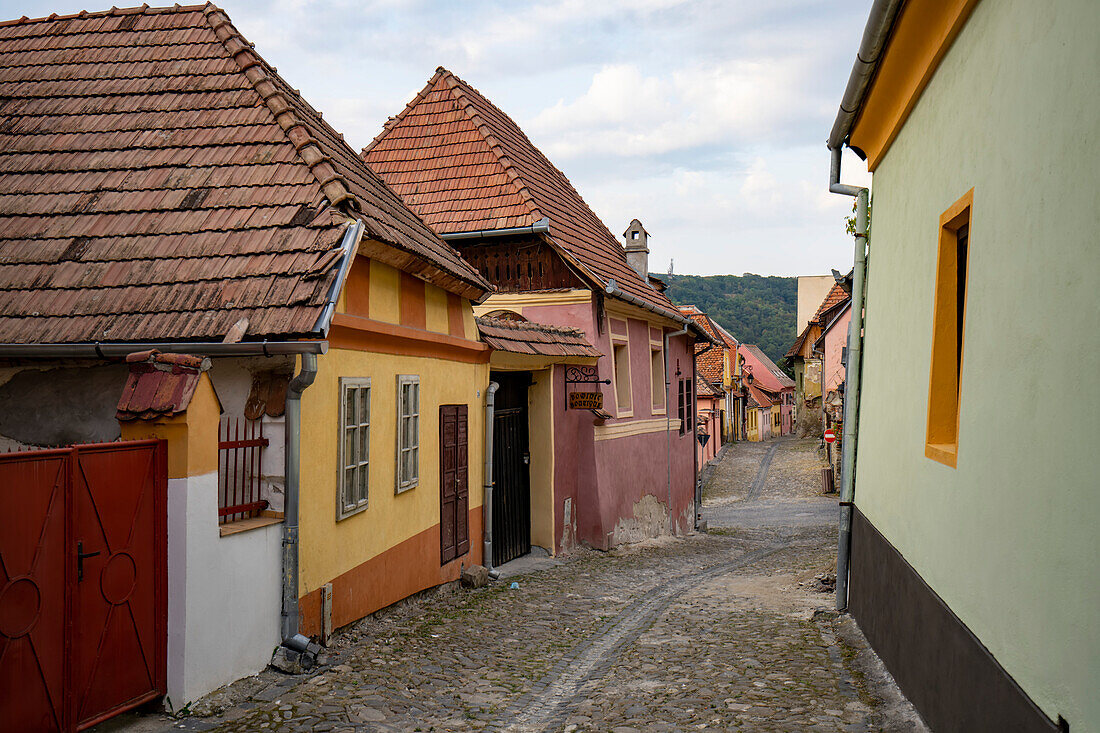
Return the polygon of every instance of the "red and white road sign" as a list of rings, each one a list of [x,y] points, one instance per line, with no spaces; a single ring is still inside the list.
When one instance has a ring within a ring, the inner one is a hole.
[[[826,429],[824,432],[824,439],[826,443],[834,443],[836,440],[836,435],[832,429]]]

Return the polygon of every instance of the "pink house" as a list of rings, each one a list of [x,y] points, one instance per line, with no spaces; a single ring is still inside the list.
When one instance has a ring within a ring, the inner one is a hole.
[[[845,382],[845,375],[844,350],[847,344],[848,330],[851,314],[851,302],[849,299],[837,314],[833,315],[831,319],[827,324],[822,335],[818,341],[819,347],[823,354],[822,365],[823,394],[827,396],[837,390],[838,386]]]
[[[757,346],[749,344],[741,344],[738,351],[745,360],[746,373],[751,370],[754,386],[767,392],[772,404],[779,404],[779,428],[771,427],[772,435],[776,436],[789,434],[793,427],[794,396],[795,382],[785,373]]]
[[[648,234],[636,219],[625,232],[625,249],[591,210],[561,172],[530,141],[515,122],[472,87],[441,67],[412,101],[363,152],[363,158],[442,238],[451,244],[497,288],[476,310],[483,338],[492,348],[489,377],[495,385],[492,484],[487,490],[486,534],[493,565],[505,562],[538,546],[555,555],[580,544],[603,549],[652,535],[689,532],[696,522],[695,343],[712,339],[678,311],[663,293],[663,284],[647,275]]]
[[[726,394],[704,378],[698,378],[696,389],[696,398],[697,402],[696,411],[697,418],[696,439],[698,444],[697,451],[698,456],[697,461],[698,465],[702,466],[716,457],[718,451],[722,445],[722,409]]]

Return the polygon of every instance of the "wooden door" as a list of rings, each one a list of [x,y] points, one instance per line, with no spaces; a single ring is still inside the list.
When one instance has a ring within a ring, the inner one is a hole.
[[[469,552],[468,504],[468,405],[442,405],[440,409],[440,488],[441,514],[440,529],[441,563],[445,564]]]
[[[496,395],[496,408],[494,416],[493,460],[492,543],[493,565],[498,566],[530,552],[531,546],[531,518],[529,465],[530,461],[528,425],[528,394],[531,378],[528,372],[513,373],[493,372],[490,378],[500,385]]]

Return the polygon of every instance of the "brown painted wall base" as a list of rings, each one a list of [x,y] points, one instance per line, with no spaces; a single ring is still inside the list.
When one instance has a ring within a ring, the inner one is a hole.
[[[944,732],[988,733],[1059,731],[962,622],[864,515],[856,509],[853,514],[849,609],[877,654],[933,731]]]
[[[332,580],[333,628],[339,628],[418,592],[459,578],[462,566],[482,564],[482,507],[478,506],[469,510],[470,551],[441,567],[439,524],[404,541]],[[317,636],[321,630],[321,590],[317,589],[299,599],[300,632],[308,636]]]

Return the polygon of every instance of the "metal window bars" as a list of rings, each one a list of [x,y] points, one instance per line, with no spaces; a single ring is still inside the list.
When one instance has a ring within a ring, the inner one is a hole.
[[[223,417],[219,423],[218,512],[219,523],[222,524],[255,517],[268,506],[268,502],[261,498],[261,464],[262,450],[270,443],[263,435],[262,421],[242,418]]]

